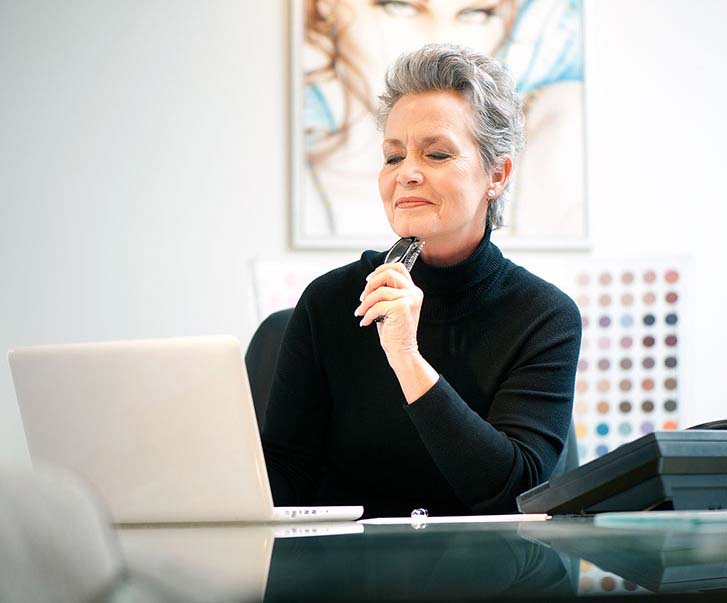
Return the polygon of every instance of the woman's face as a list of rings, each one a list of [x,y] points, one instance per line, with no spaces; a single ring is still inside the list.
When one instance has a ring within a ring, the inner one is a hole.
[[[340,51],[362,71],[373,92],[381,89],[386,67],[403,52],[414,50],[427,43],[453,43],[469,47],[487,54],[493,54],[506,35],[507,12],[512,6],[509,0],[320,0],[324,14],[332,13],[339,35],[338,43]]]
[[[482,164],[476,143],[471,131],[472,114],[468,102],[460,93],[453,91],[433,91],[401,97],[391,110],[384,129],[383,164],[379,177],[379,189],[389,223],[399,237],[418,236],[426,242],[422,256],[431,263],[450,264],[467,258],[478,245],[485,230],[487,207],[487,192],[491,181]]]

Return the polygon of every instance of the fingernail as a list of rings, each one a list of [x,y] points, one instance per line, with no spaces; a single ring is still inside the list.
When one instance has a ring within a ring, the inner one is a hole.
[[[358,314],[358,313],[360,306],[358,307],[354,310],[354,316],[357,316]]]
[[[359,300],[362,302],[365,296],[363,292],[362,292],[360,296]]]
[[[373,274],[368,274],[370,275],[367,275],[365,280],[368,282],[371,279],[372,275]]]

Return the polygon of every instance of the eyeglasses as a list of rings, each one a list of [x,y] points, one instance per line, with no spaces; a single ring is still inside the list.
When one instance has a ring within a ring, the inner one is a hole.
[[[396,242],[390,249],[385,258],[384,263],[401,262],[409,272],[420,254],[425,242],[417,237],[405,237]],[[386,317],[380,316],[373,320],[376,322],[383,322]]]
[[[396,242],[390,249],[385,258],[384,263],[402,262],[408,271],[411,271],[412,267],[419,256],[425,243],[419,237],[405,237]]]

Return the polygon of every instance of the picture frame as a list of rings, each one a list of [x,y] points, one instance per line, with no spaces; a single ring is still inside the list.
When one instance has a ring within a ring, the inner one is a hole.
[[[416,32],[417,23],[432,23],[437,14],[424,15],[428,2],[371,2],[364,0],[290,0],[291,40],[291,245],[298,250],[386,249],[398,238],[388,225],[378,192],[377,175],[381,165],[381,134],[375,128],[376,93],[383,89],[385,69],[401,52],[419,47],[417,40],[427,40],[428,30],[407,37],[408,44],[393,45],[386,35],[399,39],[396,31]],[[515,159],[510,198],[505,207],[505,227],[494,232],[492,240],[505,250],[586,250],[590,248],[586,188],[583,45],[583,8],[581,0],[492,0],[480,14],[465,14],[467,2],[452,2],[449,22],[462,21],[461,27],[445,39],[471,46],[473,38],[490,40],[482,47],[501,60],[512,75],[523,100],[527,142],[526,150]]]

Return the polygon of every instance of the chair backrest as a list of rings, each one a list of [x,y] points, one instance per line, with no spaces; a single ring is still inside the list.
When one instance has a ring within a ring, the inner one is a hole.
[[[245,356],[245,360],[259,428],[262,426],[269,398],[280,346],[286,328],[293,311],[292,307],[272,313],[261,323],[255,332],[248,346]],[[558,462],[550,478],[556,477],[578,467],[579,463],[577,441],[572,420],[565,445]]]
[[[292,307],[272,313],[259,326],[252,337],[245,354],[245,361],[258,424],[260,428],[262,427],[267,406],[282,338],[293,311]]]

